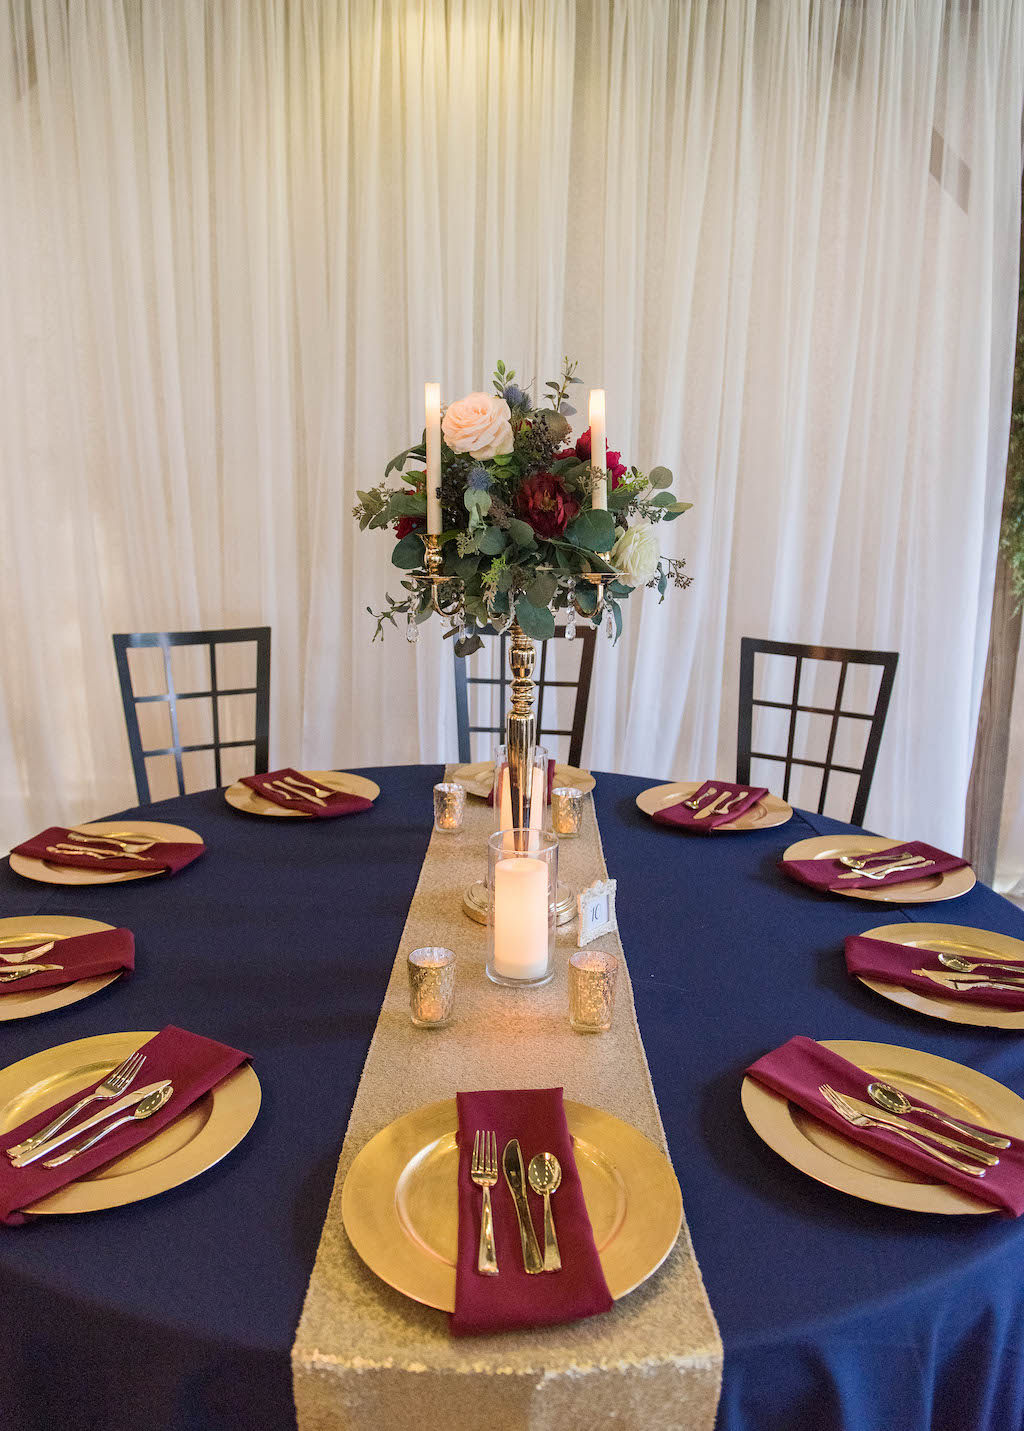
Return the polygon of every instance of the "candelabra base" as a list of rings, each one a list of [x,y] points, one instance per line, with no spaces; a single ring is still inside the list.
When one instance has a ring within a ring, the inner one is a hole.
[[[463,912],[477,923],[486,925],[488,917],[488,891],[485,881],[476,881],[466,889],[463,898]],[[568,886],[560,882],[557,887],[556,914],[556,925],[561,926],[571,923],[576,917],[577,912],[575,895]]]

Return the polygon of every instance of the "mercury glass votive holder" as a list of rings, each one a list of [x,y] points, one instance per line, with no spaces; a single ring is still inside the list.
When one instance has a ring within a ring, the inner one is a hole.
[[[599,951],[581,950],[570,956],[568,972],[569,1016],[571,1027],[578,1032],[598,1033],[610,1029],[614,1007],[615,992],[619,961],[616,955]]]
[[[572,838],[580,835],[583,809],[583,791],[567,787],[554,787],[551,796],[551,810],[552,828],[559,838]]]
[[[464,817],[466,792],[462,785],[455,783],[441,783],[433,786],[434,816],[434,829],[443,832],[453,832],[461,829]]]
[[[443,1027],[450,1021],[454,1002],[456,964],[454,951],[441,947],[426,947],[414,950],[409,954],[407,964],[410,992],[410,1018],[416,1027]]]

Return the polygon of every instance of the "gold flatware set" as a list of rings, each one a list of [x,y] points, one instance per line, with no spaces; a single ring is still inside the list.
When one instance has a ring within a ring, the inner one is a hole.
[[[712,786],[699,796],[682,801],[684,806],[696,812],[694,819],[708,818],[711,814],[724,814],[733,809],[747,797],[744,793],[735,794],[728,791],[718,792],[717,787]]]
[[[561,1264],[550,1199],[561,1183],[561,1167],[553,1153],[544,1152],[532,1157],[527,1174],[518,1139],[512,1139],[506,1144],[502,1157],[502,1171],[516,1210],[521,1240],[524,1269],[529,1274],[561,1271]],[[478,1250],[477,1270],[482,1275],[495,1276],[499,1273],[490,1194],[490,1190],[498,1181],[497,1137],[493,1131],[479,1129],[475,1135],[470,1174],[473,1183],[482,1188],[481,1228]],[[544,1199],[544,1250],[542,1255],[536,1236],[529,1207],[527,1185]]]
[[[323,807],[329,798],[339,793],[337,790],[320,785],[310,780],[301,780],[295,777],[285,776],[266,783],[266,788],[291,800],[309,800]]]
[[[892,873],[910,868],[923,869],[934,864],[934,861],[922,856],[909,853],[887,860],[884,853],[859,857],[839,856],[838,862],[848,867],[849,873],[838,876],[839,880],[865,877],[880,880]]]
[[[146,1060],[146,1056],[137,1052],[130,1055],[114,1068],[93,1091],[77,1101],[41,1130],[20,1143],[5,1149],[7,1156],[17,1163],[18,1159],[50,1142],[92,1102],[116,1099],[125,1092],[137,1076]]]

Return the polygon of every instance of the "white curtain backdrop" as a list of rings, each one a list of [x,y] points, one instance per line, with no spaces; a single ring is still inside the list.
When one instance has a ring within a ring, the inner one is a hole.
[[[360,534],[350,516],[354,498],[422,425],[422,381],[438,377],[447,399],[487,386],[497,356],[542,381],[573,353],[587,382],[607,388],[610,443],[641,465],[668,464],[694,511],[663,529],[666,553],[686,556],[695,581],[689,593],[631,599],[622,642],[599,647],[585,759],[592,766],[681,779],[734,771],[738,645],[741,635],[900,650],[896,689],[868,815],[874,828],[959,848],[985,648],[1005,448],[1017,293],[1024,19],[1020,0],[729,0],[2,0],[0,18],[0,836],[9,841],[54,821],[97,817],[134,799],[109,633],[268,623],[273,629],[272,761],[318,767],[455,757],[450,645],[427,627],[414,651],[397,632],[374,646],[366,610],[397,584],[386,534]]]

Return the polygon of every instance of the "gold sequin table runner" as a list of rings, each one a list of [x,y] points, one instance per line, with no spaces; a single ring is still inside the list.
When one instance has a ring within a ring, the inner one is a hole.
[[[566,964],[577,937],[574,924],[559,932],[555,975],[548,985],[528,991],[494,986],[485,976],[486,930],[462,914],[462,894],[469,884],[486,876],[486,838],[494,829],[494,810],[470,798],[461,833],[432,834],[348,1124],[331,1198],[292,1353],[293,1383],[299,1431],[564,1431],[609,1424],[631,1431],[712,1431],[720,1388],[722,1347],[684,1220],[676,1246],[660,1270],[607,1314],[572,1324],[491,1337],[451,1338],[446,1314],[422,1306],[393,1291],[366,1268],[348,1242],[341,1219],[341,1190],[352,1160],[368,1140],[391,1121],[424,1104],[475,1088],[564,1086],[565,1097],[599,1107],[634,1125],[664,1151],[666,1143],[637,1022],[628,972],[622,963],[612,1030],[596,1037],[572,1033],[567,1020]],[[406,959],[412,948],[445,945],[459,955],[454,1022],[444,1030],[419,1030],[410,1023]],[[560,843],[560,879],[577,890],[607,875],[592,797],[587,796],[581,837]],[[605,936],[596,945],[623,953],[616,936]]]

